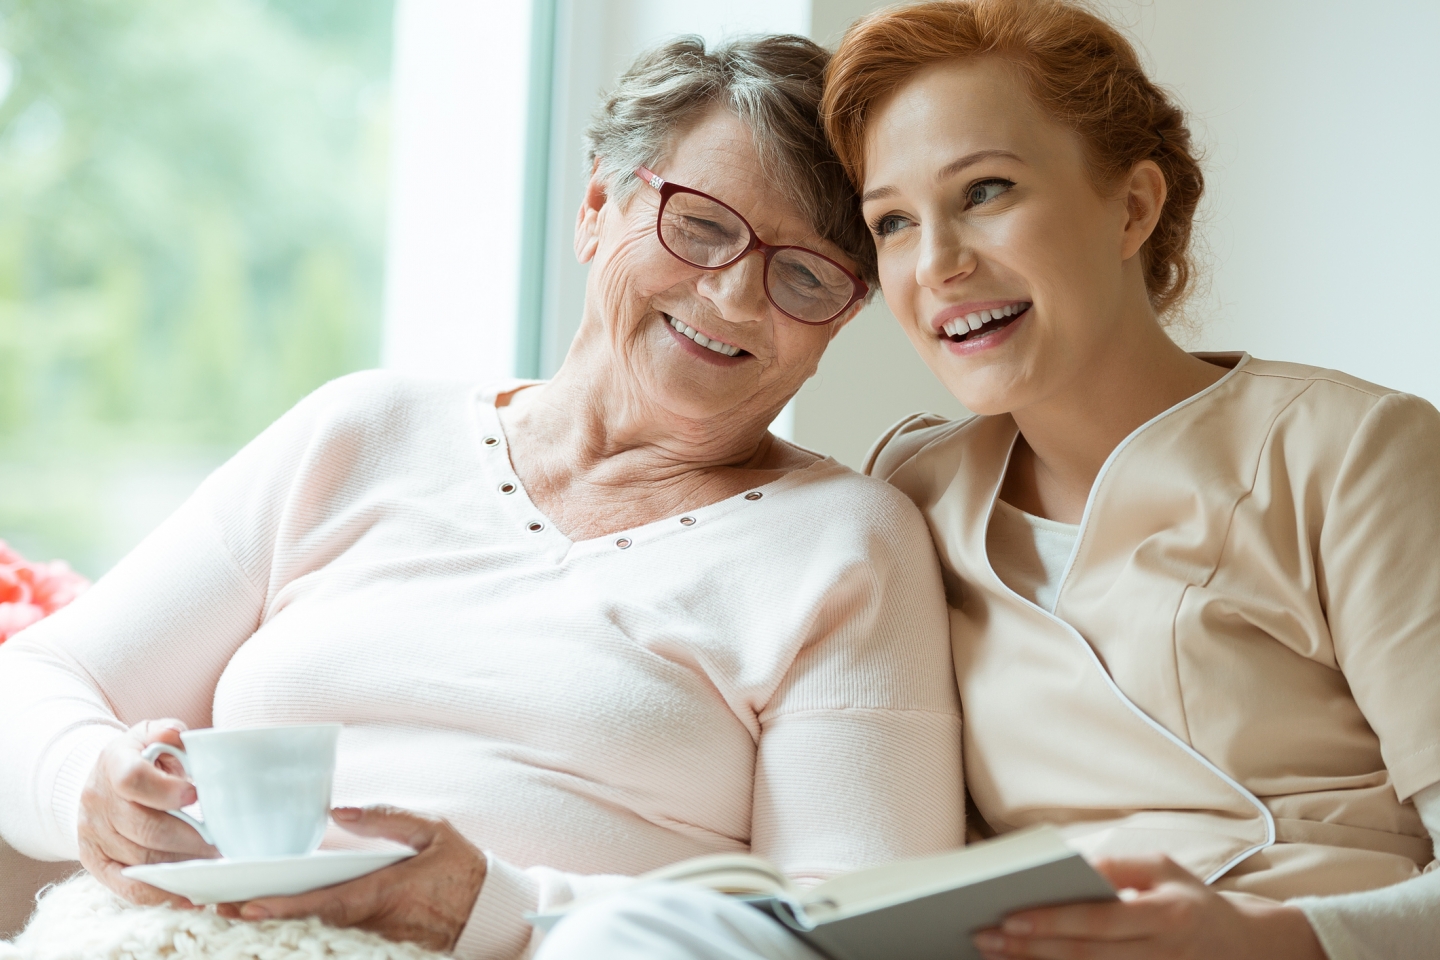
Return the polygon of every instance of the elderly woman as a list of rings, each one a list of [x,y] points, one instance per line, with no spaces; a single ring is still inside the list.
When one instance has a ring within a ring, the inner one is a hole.
[[[322,893],[247,903],[244,918],[314,915],[470,957],[516,957],[532,937],[523,916],[637,872],[701,853],[754,850],[802,881],[961,842],[959,722],[938,567],[919,512],[896,490],[771,436],[766,427],[814,370],[828,342],[864,301],[874,261],[853,194],[822,136],[817,109],[825,52],[805,40],[781,36],[710,50],[687,39],[640,58],[588,131],[594,170],[576,226],[576,254],[591,265],[584,318],[566,362],[551,382],[480,388],[372,373],[347,377],[315,392],[214,474],[180,511],[78,602],[0,650],[0,827],[14,847],[37,858],[78,858],[104,883],[137,903],[166,897],[119,874],[128,865],[216,855],[189,827],[164,814],[195,799],[188,783],[142,761],[141,750],[188,727],[342,721],[335,818],[354,832],[407,841],[419,856]]]

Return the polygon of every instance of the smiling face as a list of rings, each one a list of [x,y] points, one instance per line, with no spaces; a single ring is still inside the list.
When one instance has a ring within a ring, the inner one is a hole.
[[[886,301],[926,363],[962,403],[979,414],[1016,412],[1073,390],[1142,325],[1156,323],[1145,290],[1140,248],[1153,225],[1153,216],[1136,217],[1134,202],[1124,187],[1104,197],[1089,178],[1079,137],[1041,113],[1016,69],[996,57],[941,63],[922,71],[880,106],[866,132],[864,214],[876,239],[881,283]]]
[[[603,337],[608,346],[606,363],[630,378],[637,393],[671,414],[697,421],[724,417],[765,426],[815,370],[829,340],[857,308],[826,326],[807,325],[790,320],[768,300],[763,285],[764,258],[754,252],[726,269],[711,271],[691,266],[667,252],[655,233],[660,194],[645,184],[621,206],[607,200],[600,185],[593,182],[577,228],[577,251],[582,261],[591,261],[583,336]],[[853,265],[835,245],[821,239],[793,204],[768,185],[748,129],[730,112],[716,108],[681,137],[655,172],[664,179],[711,195],[738,211],[766,243],[806,245],[853,270]]]

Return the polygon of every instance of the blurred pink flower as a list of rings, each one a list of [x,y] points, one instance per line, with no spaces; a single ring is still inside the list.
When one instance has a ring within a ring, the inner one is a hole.
[[[63,562],[29,563],[0,539],[0,643],[72,601],[89,587],[89,582]]]

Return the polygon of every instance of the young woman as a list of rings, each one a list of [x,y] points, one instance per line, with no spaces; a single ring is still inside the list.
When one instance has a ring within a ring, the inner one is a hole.
[[[1332,371],[1230,355],[1187,355],[1162,326],[1184,300],[1194,269],[1187,249],[1203,182],[1182,112],[1146,77],[1130,44],[1100,18],[1060,0],[975,0],[894,7],[854,25],[828,68],[825,117],[836,150],[862,194],[886,300],[923,359],[975,416],[954,423],[921,416],[902,422],[877,444],[869,469],[906,492],[926,515],[943,563],[965,725],[964,762],[974,830],[1001,833],[1040,822],[1058,823],[1117,885],[1138,892],[1123,903],[1031,911],[975,938],[986,958],[1417,958],[1434,956],[1440,936],[1440,872],[1425,874],[1440,827],[1440,457],[1440,415],[1427,402]],[[664,888],[559,928],[544,956],[602,942],[646,944],[646,957],[812,957],[732,904]]]
[[[1033,911],[977,938],[987,957],[1432,957],[1440,914],[1440,877],[1424,876],[1440,826],[1440,481],[1440,414],[1425,401],[1333,371],[1231,355],[1187,355],[1164,332],[1195,271],[1187,249],[1203,182],[1182,111],[1145,76],[1134,50],[1114,28],[1072,3],[978,0],[902,7],[862,21],[849,32],[827,74],[826,115],[833,143],[862,194],[886,301],[931,369],[976,416],[954,423],[918,416],[895,427],[872,452],[870,470],[907,492],[926,514],[947,574],[954,651],[966,722],[966,784],[984,828],[1001,832],[1040,822],[1057,823],[1136,899],[1118,905]]]

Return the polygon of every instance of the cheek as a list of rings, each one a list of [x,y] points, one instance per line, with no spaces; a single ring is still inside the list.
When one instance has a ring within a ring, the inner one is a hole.
[[[649,310],[648,300],[693,279],[694,270],[669,255],[649,235],[631,235],[621,239],[613,246],[600,252],[592,268],[597,277],[607,307],[613,311]]]
[[[877,263],[881,291],[887,306],[895,317],[903,323],[909,323],[917,308],[915,301],[919,288],[915,275],[915,254],[898,244],[893,244],[878,252]]]
[[[775,367],[789,375],[802,379],[807,378],[815,371],[830,341],[831,327],[806,326],[782,317],[776,317],[771,319],[774,324]]]

